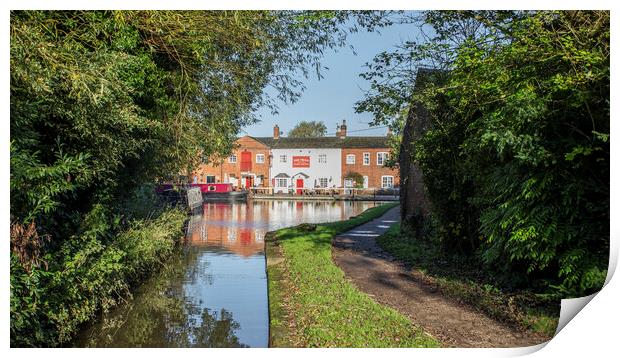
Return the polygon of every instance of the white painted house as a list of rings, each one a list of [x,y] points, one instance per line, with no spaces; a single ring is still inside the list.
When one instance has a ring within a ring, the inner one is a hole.
[[[337,148],[281,148],[288,145],[280,145],[279,148],[273,148],[271,152],[272,158],[272,165],[270,169],[270,178],[272,178],[272,186],[276,193],[295,192],[300,189],[323,188],[335,188],[340,186],[341,180],[341,149]]]
[[[398,185],[398,170],[384,166],[389,150],[388,137],[352,136],[346,136],[346,123],[343,119],[342,125],[337,125],[337,135],[328,137],[282,137],[278,126],[276,124],[272,137],[249,137],[269,148],[268,160],[269,166],[269,181],[264,181],[264,185],[273,188],[274,193],[294,193],[301,194],[302,189],[356,187],[365,188],[391,188]],[[354,183],[353,174],[363,178],[363,183]]]

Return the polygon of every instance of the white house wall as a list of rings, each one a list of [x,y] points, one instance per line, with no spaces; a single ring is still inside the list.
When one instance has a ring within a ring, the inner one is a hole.
[[[309,178],[304,178],[304,188],[313,188],[319,184],[319,178],[328,178],[328,187],[339,187],[341,182],[341,149],[337,148],[328,148],[324,149],[318,148],[299,148],[297,149],[272,149],[272,166],[270,170],[270,181],[274,183],[273,179],[280,173],[284,173],[288,175],[288,184],[290,188],[295,188],[296,181],[291,179],[301,172],[309,176]],[[309,167],[293,167],[293,156],[298,157],[309,157]],[[325,155],[326,163],[319,163],[319,155]],[[287,160],[285,164],[280,161],[280,155],[287,155]]]

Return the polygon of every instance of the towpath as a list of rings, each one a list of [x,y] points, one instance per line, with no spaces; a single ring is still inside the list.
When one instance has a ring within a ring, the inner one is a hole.
[[[380,303],[392,307],[409,318],[427,332],[442,342],[443,346],[456,347],[523,347],[543,343],[547,338],[519,330],[492,319],[484,314],[444,296],[433,287],[425,282],[421,273],[408,267],[380,248],[374,240],[400,219],[399,207],[397,207],[378,218],[342,234],[335,238],[332,252],[335,263],[344,271],[347,277],[354,285]]]

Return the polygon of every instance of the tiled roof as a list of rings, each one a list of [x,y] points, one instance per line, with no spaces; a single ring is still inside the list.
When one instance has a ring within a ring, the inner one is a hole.
[[[388,144],[387,137],[383,136],[352,136],[343,138],[335,137],[292,138],[288,137],[282,137],[275,139],[272,137],[252,137],[255,139],[274,149],[308,148],[388,148]]]

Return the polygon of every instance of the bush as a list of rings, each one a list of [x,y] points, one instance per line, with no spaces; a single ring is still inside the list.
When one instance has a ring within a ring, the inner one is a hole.
[[[355,188],[363,188],[364,183],[364,179],[362,175],[361,174],[357,172],[350,171],[345,174],[344,178],[352,180]]]
[[[589,294],[601,288],[606,276],[609,240],[609,12],[534,12],[501,19],[511,24],[509,33],[490,33],[479,39],[466,39],[454,52],[455,60],[445,83],[438,83],[421,92],[418,99],[430,109],[440,105],[441,111],[429,111],[434,125],[415,145],[415,158],[422,170],[432,203],[438,238],[447,249],[461,248],[467,242],[469,252],[516,284],[537,285],[567,296],[579,296]],[[510,36],[510,42],[501,41],[501,36]]]
[[[416,236],[426,231],[428,240],[450,253],[466,254],[484,264],[516,285],[537,286],[568,297],[586,295],[601,288],[606,276],[609,252],[610,148],[610,11],[426,11],[418,17],[420,27],[432,27],[433,36],[421,42],[405,42],[396,51],[379,53],[361,76],[371,82],[365,99],[357,103],[356,111],[372,111],[376,124],[391,124],[399,130],[398,117],[403,109],[409,109],[406,138],[416,138],[402,143],[403,153],[413,154],[402,163],[411,162],[421,170],[431,206],[431,227],[416,227]]]
[[[133,220],[127,228],[115,234],[111,234],[119,220],[110,220],[102,206],[97,206],[85,218],[79,234],[65,240],[55,253],[47,255],[46,259],[50,263],[49,268],[35,266],[28,272],[15,253],[11,253],[11,346],[56,346],[69,341],[81,324],[93,318],[99,310],[106,310],[115,305],[119,299],[127,295],[131,286],[145,276],[157,270],[172,253],[176,242],[183,234],[182,230],[186,215],[177,209],[168,209],[153,220]]]

